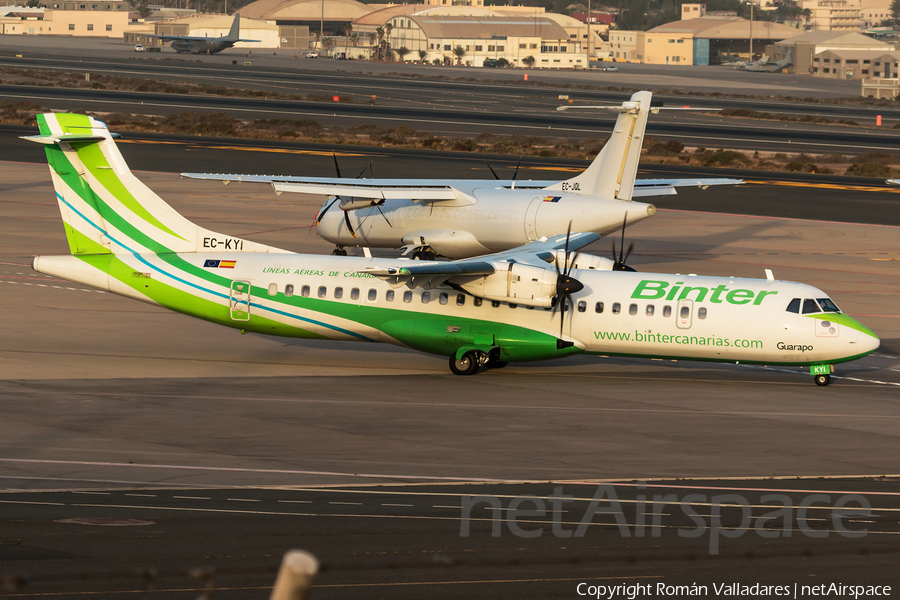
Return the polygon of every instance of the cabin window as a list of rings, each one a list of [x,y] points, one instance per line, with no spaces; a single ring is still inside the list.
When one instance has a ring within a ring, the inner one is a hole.
[[[672,313],[672,310],[670,305],[666,305],[663,309],[663,317],[666,318],[670,317]]]
[[[595,312],[598,313],[603,313],[604,309],[604,303],[602,302],[596,302],[595,305]]]
[[[343,288],[341,287],[336,287],[334,290],[334,298],[337,299],[341,299],[343,295]]]
[[[646,311],[645,309],[646,316],[653,316],[655,311],[655,306],[651,304],[650,304],[646,306]]]
[[[355,300],[359,299],[360,294],[360,290],[357,288],[353,288],[351,291],[351,299]]]
[[[823,312],[831,312],[840,313],[841,311],[831,299],[827,298],[821,298],[817,300]]]
[[[621,310],[621,304],[617,302],[612,305],[612,314],[620,314]]]
[[[317,294],[319,298],[325,298],[327,294],[327,288],[324,286],[322,286],[318,288]]]
[[[496,308],[500,306],[501,302],[495,300],[491,302],[492,307]]]
[[[309,297],[310,293],[310,286],[308,285],[303,285],[301,289],[301,296],[304,297]]]
[[[388,290],[385,294],[385,300],[391,303],[394,299],[395,294],[394,290]]]
[[[459,306],[463,306],[465,303],[465,296],[462,294],[458,294],[456,298],[456,304]]]
[[[277,283],[270,283],[268,287],[268,293],[271,297],[276,295],[278,291],[278,287]]]
[[[423,292],[421,295],[421,303],[426,304],[431,301],[430,300],[430,292]]]
[[[637,314],[638,310],[638,308],[637,304],[631,304],[629,307],[629,315],[633,316]]]
[[[586,312],[586,302],[584,301],[579,301],[577,305],[578,312],[582,312],[580,313]]]
[[[685,305],[680,308],[680,318],[683,319],[688,319],[690,315],[690,310],[689,306]]]
[[[805,314],[816,313],[821,312],[815,300],[811,299],[804,299],[802,313]]]
[[[448,303],[449,297],[447,293],[440,293],[439,298],[439,302],[441,305],[445,305]]]
[[[473,299],[473,305],[477,307],[483,306],[482,305],[483,303],[483,299],[477,297]]]
[[[786,311],[792,313],[799,314],[801,299],[799,298],[792,299],[787,307]]]
[[[377,290],[371,288],[368,292],[367,297],[369,301],[373,301],[377,300]]]
[[[410,291],[405,291],[403,297],[403,301],[406,303],[410,303],[412,300],[413,293]]]
[[[707,316],[707,309],[706,307],[702,307],[698,309],[698,311],[697,315],[698,319],[705,319]]]
[[[294,285],[292,284],[287,284],[285,287],[285,292],[284,292],[287,297],[293,296],[294,292]]]

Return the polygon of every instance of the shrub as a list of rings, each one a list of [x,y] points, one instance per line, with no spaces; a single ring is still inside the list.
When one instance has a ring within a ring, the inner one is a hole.
[[[877,163],[854,163],[849,167],[845,173],[846,175],[855,176],[879,178],[884,178],[891,177],[893,173],[892,169],[886,165]]]
[[[730,166],[737,162],[747,164],[751,161],[746,155],[738,151],[726,150],[721,150],[721,149],[704,158],[703,166]]]

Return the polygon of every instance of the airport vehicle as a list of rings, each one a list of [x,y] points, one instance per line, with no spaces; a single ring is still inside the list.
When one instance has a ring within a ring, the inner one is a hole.
[[[754,72],[777,72],[788,66],[792,65],[792,52],[789,50],[786,55],[785,58],[777,61],[770,61],[768,57],[764,55],[760,61],[750,61],[743,65],[743,70]]]
[[[305,58],[318,58],[319,56],[319,52],[317,51],[309,51],[304,54]]]
[[[239,42],[256,42],[260,40],[240,39],[240,13],[235,13],[233,22],[229,33],[225,36],[214,38],[191,36],[157,35],[149,35],[148,37],[158,38],[165,42],[171,41],[171,47],[179,53],[213,54],[232,47]]]
[[[607,67],[602,67],[600,70],[603,72],[618,72],[618,68],[615,66],[605,66]]]
[[[134,46],[134,51],[137,52],[143,52],[145,51],[145,47],[143,45],[139,44],[138,44]]]
[[[303,255],[208,230],[186,220],[131,173],[105,124],[88,116],[62,113],[37,115],[41,135],[25,138],[44,144],[71,254],[34,257],[33,270],[150,303],[245,332],[303,338],[385,342],[450,358],[451,372],[470,376],[482,366],[500,368],[507,363],[558,358],[580,353],[642,357],[810,366],[817,384],[828,385],[832,364],[862,357],[879,347],[879,339],[862,324],[840,311],[826,293],[809,285],[781,281],[626,272],[614,268],[628,259],[623,247],[616,261],[575,252],[601,237],[594,233],[568,233],[538,240],[512,250],[458,261],[415,261],[392,258]]]
[[[563,233],[573,219],[580,230],[606,234],[619,230],[626,214],[628,226],[655,214],[655,206],[634,201],[634,197],[672,195],[678,186],[707,186],[743,183],[733,178],[635,180],[648,116],[664,107],[651,107],[652,93],[642,90],[619,106],[588,107],[566,106],[562,109],[612,110],[619,113],[612,135],[588,169],[567,181],[532,181],[502,180],[494,173],[496,180],[363,179],[342,177],[335,157],[338,178],[220,174],[182,173],[183,177],[208,180],[270,183],[277,193],[294,192],[328,195],[316,218],[317,234],[336,245],[335,254],[346,254],[346,247],[402,248],[416,258],[462,258],[513,248],[544,237]]]

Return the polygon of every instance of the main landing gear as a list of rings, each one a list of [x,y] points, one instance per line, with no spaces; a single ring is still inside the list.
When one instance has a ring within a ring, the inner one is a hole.
[[[345,248],[346,247],[338,246],[333,250],[332,255],[339,256],[347,256],[347,252]]]
[[[830,375],[826,374],[818,374],[814,376],[815,383],[819,386],[825,386],[829,385],[830,381]]]
[[[458,360],[455,355],[450,357],[449,362],[451,371],[456,375],[473,375],[478,371],[479,367],[483,366],[488,369],[498,369],[507,366],[507,362],[500,361],[497,355],[499,349],[495,349],[489,354],[482,351],[474,350],[467,352]]]
[[[433,251],[430,247],[426,246],[415,249],[412,255],[413,260],[434,261],[437,257],[437,253]]]

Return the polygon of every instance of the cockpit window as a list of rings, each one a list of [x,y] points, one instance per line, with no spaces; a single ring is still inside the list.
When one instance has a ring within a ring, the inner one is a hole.
[[[799,298],[793,298],[790,302],[786,310],[788,312],[800,314],[799,313],[801,299]]]
[[[817,303],[812,299],[804,299],[802,313],[805,314],[816,313],[821,312]]]
[[[818,303],[824,312],[831,312],[840,313],[841,311],[831,299],[827,298],[818,298]]]

